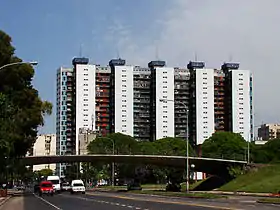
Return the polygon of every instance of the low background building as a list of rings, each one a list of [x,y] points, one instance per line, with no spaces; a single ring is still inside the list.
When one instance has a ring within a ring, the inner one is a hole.
[[[41,134],[43,135],[38,135],[38,136],[34,145],[33,148],[32,153],[34,153],[29,155],[37,156],[43,156],[56,155],[56,135],[54,134]],[[43,164],[41,165],[34,165],[33,167],[33,171],[38,171],[42,169],[50,169],[54,171],[55,171],[56,165],[57,164]]]
[[[258,128],[258,140],[267,141],[273,139],[280,138],[280,124],[262,124],[260,128]]]

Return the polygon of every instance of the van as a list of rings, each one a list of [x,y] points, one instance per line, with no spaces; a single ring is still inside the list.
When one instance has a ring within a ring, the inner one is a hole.
[[[70,189],[71,194],[76,193],[80,193],[85,194],[85,189],[84,182],[81,180],[73,180],[71,183],[71,191]]]
[[[48,176],[47,179],[47,181],[51,181],[53,185],[54,191],[58,193],[62,192],[61,191],[61,182],[59,176]]]

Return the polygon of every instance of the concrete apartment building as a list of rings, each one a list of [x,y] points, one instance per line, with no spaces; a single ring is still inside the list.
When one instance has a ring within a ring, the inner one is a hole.
[[[40,134],[42,135],[38,135],[35,143],[33,147],[32,154],[34,156],[43,156],[56,155],[56,135],[54,134]],[[33,167],[33,171],[38,171],[42,169],[50,169],[54,171],[55,171],[56,167],[56,164],[42,164],[40,165],[34,165]]]
[[[272,140],[270,139],[280,138],[280,124],[262,124],[258,130],[258,140],[265,141]]]
[[[140,141],[152,141],[166,137],[186,137],[187,117],[189,121],[189,140],[194,145],[200,145],[216,131],[230,131],[239,133],[247,140],[253,140],[253,109],[252,76],[249,70],[240,70],[238,64],[230,63],[224,63],[220,69],[213,69],[205,68],[204,62],[190,62],[186,68],[167,67],[165,61],[152,61],[145,67],[127,65],[124,59],[112,59],[108,66],[102,67],[98,65],[90,64],[88,58],[74,58],[72,62],[74,68],[59,68],[57,75],[57,154],[79,154],[79,130],[84,129],[95,135],[104,135],[117,132],[133,136]],[[58,163],[58,170],[62,176],[66,166]],[[187,116],[186,106],[189,111]]]

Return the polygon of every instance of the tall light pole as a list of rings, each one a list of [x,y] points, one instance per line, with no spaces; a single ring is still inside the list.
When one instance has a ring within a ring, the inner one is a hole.
[[[16,62],[7,64],[0,67],[0,70],[6,67],[17,65],[25,64],[29,64],[35,66],[39,63],[36,61],[25,62],[21,61],[23,62]]]
[[[116,162],[112,161],[112,185],[114,188],[115,183],[114,185],[115,179],[115,163]],[[108,137],[103,137],[101,138],[108,139],[112,142],[113,152],[112,152],[114,156],[115,154],[115,141],[112,139]]]
[[[189,111],[188,107],[185,103],[180,101],[175,101],[178,103],[183,105],[186,111],[187,116],[185,117],[187,117],[186,124],[186,136],[187,148],[187,152],[186,169],[186,174],[187,178],[186,183],[186,190],[188,194],[189,190],[189,122],[188,124],[189,118]],[[170,101],[171,102],[175,102],[174,100],[166,99],[160,99],[160,102],[165,102],[166,100],[166,102]]]

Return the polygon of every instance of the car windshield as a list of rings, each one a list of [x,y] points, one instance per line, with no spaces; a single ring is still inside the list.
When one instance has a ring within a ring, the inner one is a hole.
[[[59,184],[59,180],[49,180],[54,184]]]
[[[52,187],[52,184],[41,184],[41,187],[46,188]]]
[[[77,186],[81,187],[79,186],[85,186],[81,183],[74,183],[73,186],[75,187],[79,187]]]

